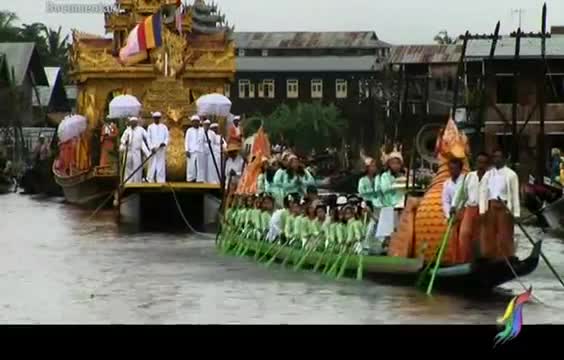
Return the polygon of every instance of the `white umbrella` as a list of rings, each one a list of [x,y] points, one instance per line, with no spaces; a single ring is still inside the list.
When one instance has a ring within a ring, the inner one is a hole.
[[[128,117],[133,116],[139,116],[141,108],[141,104],[135,96],[129,95],[121,95],[116,97],[110,102],[109,107],[109,117],[113,119]]]
[[[201,96],[196,102],[197,107],[199,115],[203,115],[223,117],[227,117],[230,113],[231,108],[232,104],[230,100],[225,96],[217,93]]]
[[[58,133],[59,141],[64,142],[76,137],[80,136],[87,128],[87,120],[84,116],[80,115],[72,115],[66,117],[59,125]]]

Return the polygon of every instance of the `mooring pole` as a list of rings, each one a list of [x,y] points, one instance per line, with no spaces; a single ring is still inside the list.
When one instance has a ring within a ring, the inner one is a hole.
[[[484,130],[485,122],[486,110],[488,107],[488,93],[487,89],[489,81],[492,79],[492,75],[495,75],[494,64],[494,59],[499,37],[500,27],[500,21],[497,22],[492,38],[491,36],[492,42],[488,59],[484,59],[484,68],[482,90],[480,94],[480,100],[477,121],[477,130],[478,136],[477,147],[480,151],[484,150],[485,144],[485,128]]]
[[[545,2],[543,7],[542,16],[541,41],[541,64],[537,90],[537,101],[539,105],[539,129],[537,141],[537,153],[538,159],[537,163],[536,180],[536,184],[544,184],[545,167],[547,162],[546,157],[545,128],[545,118],[546,96],[546,76],[547,72],[546,53],[546,35],[547,6]]]
[[[453,120],[455,119],[458,103],[459,89],[460,79],[464,71],[464,63],[466,54],[467,46],[470,36],[469,30],[468,32],[467,30],[464,36],[462,47],[456,75],[454,85],[454,92],[453,97],[452,116]]]
[[[511,161],[514,167],[519,161],[519,144],[517,124],[517,117],[519,90],[519,84],[520,66],[519,68],[520,56],[521,28],[518,28],[516,33],[515,40],[515,53],[513,67],[514,97],[512,107],[512,131],[511,154]]]

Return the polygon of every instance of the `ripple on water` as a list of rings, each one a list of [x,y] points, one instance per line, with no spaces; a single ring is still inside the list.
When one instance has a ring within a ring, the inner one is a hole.
[[[14,194],[0,196],[0,244],[3,250],[0,254],[0,291],[3,295],[0,323],[148,323],[165,324],[188,323],[214,323],[371,324],[375,323],[396,324],[444,323],[453,324],[492,324],[504,312],[509,296],[502,293],[479,299],[440,295],[430,298],[411,288],[385,286],[367,282],[346,281],[338,282],[328,280],[316,274],[289,271],[278,266],[267,268],[247,259],[217,255],[213,241],[181,234],[133,233],[118,229],[111,211],[102,212],[91,221],[87,221],[91,213],[64,204],[58,199],[35,199]],[[563,290],[545,265],[541,264],[537,272],[522,280],[528,285],[532,283],[536,297],[553,306],[564,308]],[[539,304],[530,304],[525,309],[527,323],[564,323],[564,313]],[[559,271],[564,273],[564,244],[558,239],[545,239],[545,252]],[[527,240],[518,234],[519,254],[526,257],[531,247]],[[523,288],[514,281],[503,288],[510,292],[520,292]],[[535,229],[531,233],[537,236],[543,235]]]

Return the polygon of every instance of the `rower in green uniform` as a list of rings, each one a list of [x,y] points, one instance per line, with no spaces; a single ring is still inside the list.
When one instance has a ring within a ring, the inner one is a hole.
[[[265,238],[269,230],[270,223],[274,210],[274,199],[270,194],[266,194],[263,198],[262,204],[262,208],[260,228],[262,234]]]
[[[359,180],[358,187],[358,193],[365,201],[369,201],[379,207],[379,199],[378,194],[376,191],[375,184],[377,172],[377,168],[375,160],[371,158],[365,158],[365,175]]]
[[[292,193],[297,193],[302,197],[305,195],[307,187],[315,185],[315,180],[311,174],[304,169],[297,156],[291,154],[288,158],[289,164],[287,168],[278,170],[274,178],[274,184],[278,192],[281,192],[285,196]]]
[[[301,205],[299,201],[293,201],[291,206],[289,215],[287,216],[285,225],[284,230],[284,234],[287,241],[289,245],[293,245],[299,236],[299,233],[295,232],[298,230],[299,222],[301,221],[300,216],[302,216],[302,209]]]

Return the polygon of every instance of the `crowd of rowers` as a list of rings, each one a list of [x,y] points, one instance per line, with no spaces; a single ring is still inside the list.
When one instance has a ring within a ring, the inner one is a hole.
[[[367,174],[359,182],[359,195],[341,196],[331,195],[321,198],[317,191],[318,182],[297,156],[287,152],[274,157],[268,161],[264,159],[262,173],[257,177],[257,195],[235,195],[230,197],[224,223],[227,227],[227,233],[256,240],[281,241],[292,246],[323,248],[338,246],[355,253],[373,254],[380,255],[385,254],[389,239],[397,222],[398,211],[403,207],[406,187],[406,181],[402,155],[398,150],[385,156],[384,161],[386,168],[381,174],[374,178],[375,166],[367,160]],[[377,194],[373,186],[376,182],[378,187]]]
[[[397,229],[400,214],[405,205],[406,187],[406,171],[401,153],[395,151],[382,157],[383,169],[379,172],[376,162],[370,158],[365,159],[365,174],[358,182],[358,196],[328,196],[321,199],[317,192],[316,181],[296,156],[289,154],[284,154],[264,163],[263,171],[258,180],[256,195],[235,195],[230,197],[225,219],[228,233],[271,242],[277,241],[302,246],[327,247],[333,245],[343,246],[352,251],[369,255],[385,255],[392,235]],[[458,263],[470,262],[477,257],[491,258],[512,257],[515,253],[513,236],[514,219],[520,217],[519,185],[517,175],[507,166],[503,151],[497,151],[492,154],[480,153],[475,160],[475,170],[463,175],[463,161],[456,159],[449,160],[449,179],[444,183],[442,193],[442,208],[445,220],[455,219],[449,242],[456,250]]]

